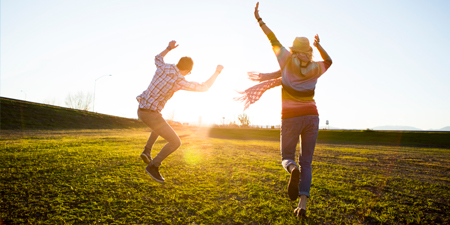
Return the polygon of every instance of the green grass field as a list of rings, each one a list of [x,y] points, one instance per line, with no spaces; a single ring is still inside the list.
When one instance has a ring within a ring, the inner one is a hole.
[[[292,213],[298,202],[288,200],[286,188],[289,176],[280,165],[279,142],[276,132],[272,130],[250,132],[246,130],[213,129],[213,130],[177,127],[183,146],[164,161],[160,171],[166,179],[166,184],[155,183],[144,171],[145,165],[139,157],[149,134],[149,129],[26,131],[3,131],[0,140],[0,216],[4,224],[300,224],[449,224],[450,198],[450,148],[416,147],[398,144],[383,145],[345,142],[320,141],[316,147],[313,165],[313,181],[306,219],[296,219]],[[161,138],[155,145],[153,155],[166,143]],[[329,134],[321,131],[322,138]]]

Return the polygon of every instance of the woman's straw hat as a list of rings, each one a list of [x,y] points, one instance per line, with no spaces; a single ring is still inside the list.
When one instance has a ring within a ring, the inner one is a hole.
[[[308,38],[304,37],[296,37],[293,43],[293,45],[294,46],[290,47],[291,51],[298,52],[310,52],[312,49],[309,43],[309,42]]]

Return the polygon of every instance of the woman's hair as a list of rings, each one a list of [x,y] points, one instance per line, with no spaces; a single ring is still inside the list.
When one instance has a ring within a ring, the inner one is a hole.
[[[181,57],[177,65],[175,66],[177,66],[179,70],[184,70],[191,71],[193,67],[193,60],[189,57]]]
[[[292,51],[292,55],[291,56],[287,61],[286,65],[285,66],[289,68],[289,70],[297,74],[299,74],[303,75],[301,71],[302,62],[311,62],[312,60],[313,55],[312,54],[312,48],[310,48],[310,51],[306,52],[298,52]]]
[[[313,50],[311,46],[307,52],[301,52],[293,51],[291,50],[293,56],[295,54],[300,56],[298,57],[303,61],[309,62],[312,61],[313,55]]]

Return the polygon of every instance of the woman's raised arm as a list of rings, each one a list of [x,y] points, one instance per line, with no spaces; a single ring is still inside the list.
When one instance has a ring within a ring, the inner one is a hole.
[[[254,15],[258,22],[261,28],[266,35],[266,36],[270,34],[271,32],[272,34],[272,32],[262,20],[262,19],[259,15],[259,2],[257,2],[255,9]]]
[[[316,34],[315,38],[314,43],[313,45],[317,48],[323,60],[330,61],[331,61],[331,58],[321,45],[320,42],[320,40],[318,34]]]

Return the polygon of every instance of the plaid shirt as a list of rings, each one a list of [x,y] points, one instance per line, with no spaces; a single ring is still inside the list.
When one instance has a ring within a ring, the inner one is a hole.
[[[203,92],[208,90],[209,86],[203,83],[191,82],[187,81],[183,75],[181,75],[179,69],[173,64],[166,64],[160,54],[155,57],[155,62],[157,69],[153,78],[150,84],[146,90],[140,95],[136,98],[139,103],[139,108],[145,109],[149,109],[153,111],[160,112],[164,107],[166,103],[173,95],[176,91],[181,90],[194,91]]]

